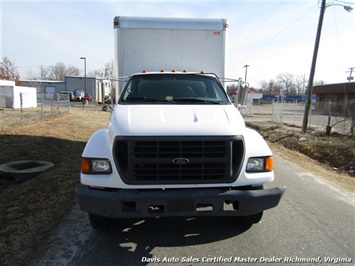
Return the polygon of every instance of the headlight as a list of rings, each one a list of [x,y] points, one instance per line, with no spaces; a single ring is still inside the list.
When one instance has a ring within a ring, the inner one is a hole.
[[[249,158],[247,163],[246,172],[257,172],[272,171],[273,169],[273,158],[271,157],[252,157],[254,158]]]
[[[110,161],[108,160],[103,160],[95,159],[93,160],[92,161],[92,171],[95,172],[110,172],[111,170]]]
[[[82,158],[82,173],[87,174],[110,174],[112,171],[110,160],[106,159]]]

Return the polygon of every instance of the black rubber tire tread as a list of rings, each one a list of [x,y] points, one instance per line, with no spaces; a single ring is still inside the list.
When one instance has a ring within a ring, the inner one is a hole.
[[[90,214],[89,212],[89,217],[90,225],[96,230],[105,231],[109,229],[109,220],[108,218],[93,214]]]
[[[250,225],[258,223],[261,221],[263,214],[263,212],[261,212],[248,216],[241,217],[242,219],[243,224],[248,225]]]
[[[261,221],[263,214],[263,212],[258,212],[260,213],[252,214],[254,215],[240,217],[243,224],[248,225],[250,225],[258,223]],[[249,187],[245,190],[261,190],[263,189],[263,185],[259,185],[261,186]]]

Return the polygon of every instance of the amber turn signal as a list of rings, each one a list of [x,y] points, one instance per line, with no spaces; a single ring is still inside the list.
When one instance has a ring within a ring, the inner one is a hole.
[[[274,166],[274,164],[273,157],[269,157],[265,159],[265,170],[268,171],[272,171]]]

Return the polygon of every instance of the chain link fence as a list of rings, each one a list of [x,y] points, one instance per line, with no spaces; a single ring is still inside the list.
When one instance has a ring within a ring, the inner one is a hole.
[[[24,94],[20,93],[20,95],[0,94],[0,128],[14,126],[22,125],[40,120],[45,120],[63,113],[70,113],[70,94],[62,94],[58,93],[54,94],[37,94],[36,99],[31,99],[31,103],[29,104],[28,100]]]
[[[0,128],[11,126],[22,125],[40,120],[45,120],[63,113],[69,113],[71,108],[71,103],[70,94],[57,93],[55,94],[37,94],[35,106],[30,107],[26,107],[26,98],[21,94],[17,98],[12,95],[6,94],[0,94]],[[263,120],[295,127],[302,127],[303,118],[305,105],[304,102],[295,102],[291,103],[285,102],[274,102],[270,104],[253,104],[253,100],[251,100],[239,109],[242,115],[248,117],[259,117],[261,122]],[[309,127],[315,130],[325,132],[330,126],[332,132],[336,132],[345,135],[350,135],[353,125],[352,117],[332,113],[330,108],[327,112],[317,113],[312,105],[309,120]],[[82,105],[79,101],[76,103]]]
[[[278,124],[302,128],[305,105],[305,102],[274,102],[271,104],[254,105],[250,102],[240,110],[243,116],[248,116],[259,117],[261,122],[262,120],[274,122]],[[352,133],[353,121],[351,116],[347,114],[343,114],[332,112],[331,107],[327,111],[317,112],[314,106],[311,107],[309,119],[309,128],[325,133],[327,129],[331,128],[331,132],[335,132],[344,135],[348,135]]]

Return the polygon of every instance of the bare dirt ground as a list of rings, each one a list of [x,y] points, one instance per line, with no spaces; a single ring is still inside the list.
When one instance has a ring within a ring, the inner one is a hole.
[[[92,109],[72,108],[70,113],[61,114],[44,121],[33,122],[26,125],[0,128],[0,164],[11,161],[26,159],[51,161],[56,165],[53,169],[25,182],[17,183],[7,177],[0,177],[0,265],[24,265],[27,261],[36,256],[49,234],[58,224],[75,203],[74,187],[79,184],[80,163],[81,155],[86,142],[94,131],[107,125],[110,113]],[[290,131],[279,127],[260,127],[253,125],[268,141],[274,153],[293,163],[329,180],[345,190],[355,192],[355,179],[345,172],[354,166],[355,141],[351,139],[338,136],[325,138],[314,133],[306,135],[308,141],[300,142],[301,135],[294,130]]]

